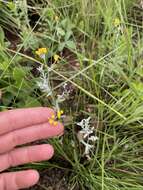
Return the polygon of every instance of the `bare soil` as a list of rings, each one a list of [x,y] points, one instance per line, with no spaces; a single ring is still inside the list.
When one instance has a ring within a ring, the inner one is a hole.
[[[47,170],[41,172],[40,175],[41,176],[40,180],[38,184],[28,189],[31,190],[71,190],[68,187],[68,183],[66,179],[66,175],[64,171],[56,168]],[[27,190],[26,188],[25,190]]]

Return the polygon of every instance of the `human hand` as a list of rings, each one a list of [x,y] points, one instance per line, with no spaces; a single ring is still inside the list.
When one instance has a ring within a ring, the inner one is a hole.
[[[30,146],[16,148],[16,146],[24,144],[35,141],[41,139],[49,138],[58,135],[62,135],[64,130],[63,126],[59,123],[55,126],[53,126],[48,123],[48,118],[55,113],[52,109],[39,107],[41,108],[38,108],[19,109],[2,112],[0,112],[0,172],[1,172],[10,167],[31,162],[46,160],[50,159],[54,155],[54,151],[52,146],[47,144]],[[7,173],[0,173],[0,190],[16,190],[29,187],[37,183],[39,179],[39,175],[37,171],[33,170],[29,170],[25,171]]]

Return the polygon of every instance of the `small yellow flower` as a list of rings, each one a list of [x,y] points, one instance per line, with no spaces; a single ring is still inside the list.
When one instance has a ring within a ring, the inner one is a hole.
[[[57,62],[60,58],[60,56],[56,54],[54,56],[54,61]]]
[[[51,117],[51,119],[55,119],[55,115],[53,114]]]
[[[115,18],[113,22],[114,26],[117,27],[121,24],[121,22],[119,18]]]
[[[40,48],[36,51],[35,52],[36,54],[42,58],[44,58],[46,53],[48,52],[47,48]]]
[[[56,14],[55,19],[55,21],[59,21],[59,18]]]
[[[54,121],[53,125],[55,126],[59,123],[57,121]]]
[[[62,115],[64,112],[63,110],[60,111]]]
[[[53,119],[49,119],[49,122],[51,125],[54,124],[54,120]]]
[[[61,110],[57,112],[57,116],[59,120],[60,119],[62,114],[64,113],[63,110]]]

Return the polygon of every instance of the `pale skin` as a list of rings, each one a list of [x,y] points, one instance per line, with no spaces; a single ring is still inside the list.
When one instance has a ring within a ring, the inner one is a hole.
[[[4,173],[3,171],[11,167],[27,163],[33,162],[37,162],[50,159],[54,155],[54,150],[52,146],[48,144],[37,145],[17,147],[18,145],[22,145],[31,142],[41,139],[45,139],[50,138],[56,136],[62,135],[64,131],[64,128],[62,124],[58,122],[56,126],[49,124],[48,118],[55,114],[52,109],[48,108],[38,107],[40,108],[17,109],[8,111],[0,112],[0,173],[0,190],[17,190],[30,187],[37,183],[39,179],[39,173],[35,170],[29,170],[14,172],[9,172]]]

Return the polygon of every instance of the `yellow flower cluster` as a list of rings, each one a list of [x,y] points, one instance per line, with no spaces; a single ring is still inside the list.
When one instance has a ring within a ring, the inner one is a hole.
[[[58,123],[59,122],[55,121],[56,118],[54,114],[49,118],[48,122],[49,120],[49,124],[54,125],[52,126],[56,126]],[[61,110],[57,112],[57,118],[60,119],[62,114],[64,113],[63,110]]]
[[[57,112],[57,118],[60,119],[62,114],[64,113],[63,110],[61,110]]]
[[[39,48],[35,53],[39,56],[44,55],[48,52],[47,48]]]
[[[46,48],[40,48],[36,51],[35,52],[36,54],[43,59],[44,59],[46,54],[48,51],[48,49]],[[59,62],[58,61],[60,58],[60,56],[56,54],[55,53],[54,57],[53,57],[55,62]]]
[[[56,126],[57,125],[57,121],[55,121],[55,115],[52,115],[50,119],[49,118],[49,123],[52,125]]]
[[[54,61],[57,62],[60,58],[60,56],[56,54],[54,56]]]
[[[117,27],[121,24],[121,22],[119,18],[115,18],[113,22],[114,26]]]

